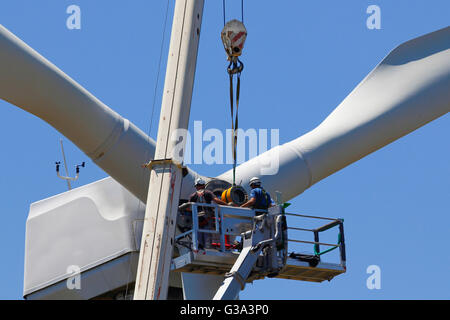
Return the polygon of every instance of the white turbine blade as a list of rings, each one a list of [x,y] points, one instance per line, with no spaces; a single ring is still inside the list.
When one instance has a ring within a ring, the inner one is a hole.
[[[245,187],[252,176],[263,176],[263,184],[270,192],[281,191],[283,202],[296,196],[315,183],[356,161],[450,111],[450,26],[404,43],[392,51],[317,128],[293,141],[277,147],[239,166],[236,172],[236,181],[242,181]],[[217,177],[231,182],[231,170]],[[268,168],[278,165],[279,170],[275,176]],[[264,175],[264,169],[269,175]]]
[[[123,118],[100,101],[80,85],[1,25],[0,26],[0,98],[5,100],[40,118],[48,123],[68,138],[90,157],[93,161],[142,201],[146,201],[148,188],[149,170],[140,168],[143,163],[153,158],[155,150],[155,142],[129,121]]]

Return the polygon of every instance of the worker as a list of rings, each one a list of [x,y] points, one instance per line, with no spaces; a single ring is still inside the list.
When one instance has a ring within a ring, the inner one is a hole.
[[[194,185],[196,189],[196,192],[192,193],[190,197],[189,202],[195,202],[206,203],[210,204],[213,201],[218,204],[223,205],[227,205],[227,203],[218,198],[214,193],[210,191],[205,189],[205,185],[206,185],[205,181],[201,178],[197,178]]]
[[[210,204],[214,202],[220,205],[227,205],[227,203],[218,198],[214,193],[210,191],[205,189],[205,181],[201,178],[197,178],[194,185],[197,190],[189,197],[189,202],[201,203],[205,203]],[[201,207],[197,207],[198,212],[199,224],[198,224],[200,229],[215,229],[214,210],[210,207]],[[199,232],[199,247],[210,248],[213,238],[210,233]]]
[[[264,190],[261,185],[261,181],[258,177],[254,177],[250,180],[249,185],[251,188],[249,199],[246,203],[242,204],[241,207],[249,207],[253,209],[261,209],[266,210],[275,204],[271,197],[269,193]]]

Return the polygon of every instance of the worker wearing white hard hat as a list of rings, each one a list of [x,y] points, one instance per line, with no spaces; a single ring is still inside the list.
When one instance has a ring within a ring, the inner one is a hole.
[[[250,207],[254,209],[261,209],[266,210],[270,207],[274,205],[274,202],[271,197],[269,193],[262,188],[261,184],[261,180],[257,177],[252,177],[249,182],[249,186],[251,187],[251,191],[249,196],[249,200],[245,203],[240,206],[243,207]]]
[[[195,185],[194,183],[195,186],[200,185],[204,186],[206,185],[205,181],[201,178],[197,178],[195,181]]]
[[[249,186],[252,187],[252,185],[261,185],[261,181],[258,177],[254,177],[252,178],[251,178],[249,182]]]

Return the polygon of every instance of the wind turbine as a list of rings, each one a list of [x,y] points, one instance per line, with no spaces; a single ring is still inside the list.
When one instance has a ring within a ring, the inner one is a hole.
[[[291,199],[325,177],[444,114],[449,111],[449,51],[447,40],[450,32],[447,28],[410,41],[400,46],[388,55],[321,125],[311,132],[291,142],[268,152],[269,156],[274,155],[280,158],[280,170],[278,175],[266,177],[265,186],[270,191],[282,191],[283,201]],[[51,124],[75,143],[101,167],[138,198],[145,202],[145,191],[135,184],[142,169],[137,169],[145,160],[144,150],[154,150],[154,143],[137,128],[107,108],[98,100],[2,27],[0,41],[0,94],[2,98],[42,118]],[[258,175],[266,153],[238,167],[237,176],[244,184],[254,175]],[[191,172],[185,178],[188,182],[182,185],[192,185],[192,179],[195,173]],[[230,181],[230,171],[217,178]],[[191,190],[187,188],[181,196],[188,194]],[[22,95],[23,90],[28,92],[27,96]],[[39,84],[33,79],[40,79]],[[85,130],[78,130],[81,125]]]

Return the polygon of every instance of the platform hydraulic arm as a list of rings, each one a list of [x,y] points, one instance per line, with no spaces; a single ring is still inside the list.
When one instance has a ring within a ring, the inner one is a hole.
[[[243,242],[243,248],[239,256],[230,271],[225,275],[225,279],[213,299],[216,300],[231,300],[236,299],[240,291],[244,289],[246,281],[253,273],[257,273],[257,278],[270,277],[276,276],[285,266],[287,258],[287,229],[286,220],[281,207],[278,206],[269,208],[269,212],[258,215],[254,217],[253,229],[242,234]]]

